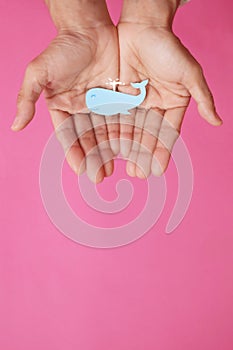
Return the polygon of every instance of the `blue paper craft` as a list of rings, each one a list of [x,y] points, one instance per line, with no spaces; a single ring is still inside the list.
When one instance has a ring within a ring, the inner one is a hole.
[[[86,96],[86,104],[89,110],[97,114],[103,115],[110,116],[120,113],[128,115],[130,114],[129,110],[134,108],[140,105],[144,100],[146,96],[146,86],[148,83],[148,79],[138,83],[131,83],[131,86],[135,88],[140,89],[140,94],[136,96],[107,89],[101,88],[93,88],[87,91]]]

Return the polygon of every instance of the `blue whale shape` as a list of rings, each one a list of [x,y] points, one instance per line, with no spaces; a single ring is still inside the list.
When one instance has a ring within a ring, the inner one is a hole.
[[[87,91],[86,96],[86,104],[89,110],[97,114],[111,116],[120,113],[130,115],[129,110],[134,108],[140,105],[144,100],[146,96],[146,86],[148,83],[148,79],[138,83],[131,83],[131,86],[135,88],[140,89],[140,94],[136,96],[107,89],[101,88],[93,88]]]

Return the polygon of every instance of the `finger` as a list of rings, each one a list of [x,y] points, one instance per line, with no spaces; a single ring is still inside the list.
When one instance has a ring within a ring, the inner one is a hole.
[[[132,114],[128,115],[120,114],[120,152],[123,157],[124,158],[128,158],[131,149],[133,137],[133,134],[135,122],[136,109],[133,109],[129,112]]]
[[[42,91],[48,82],[48,77],[47,70],[42,66],[36,63],[36,61],[32,61],[27,67],[22,85],[18,95],[17,102],[17,110],[16,117],[11,127],[12,130],[17,131],[23,129],[32,119],[35,113],[35,105]]]
[[[97,183],[103,181],[105,173],[102,160],[98,149],[94,132],[92,123],[89,114],[80,114],[82,113],[73,115],[76,130],[78,137],[79,142],[84,152],[86,159],[86,168],[87,174],[89,178],[92,182]]]
[[[105,174],[105,176],[109,176],[112,175],[113,171],[113,152],[112,152],[108,138],[108,133],[106,124],[105,119],[105,117],[97,114],[91,113],[90,117],[93,125],[94,129],[95,136],[101,158],[103,163]]]
[[[108,135],[109,140],[112,151],[115,156],[116,156],[119,154],[120,150],[120,139],[119,141],[120,135],[120,131],[119,114],[111,116],[106,116],[105,119],[107,127]]]
[[[215,126],[218,126],[222,124],[222,120],[221,119],[218,115],[216,111],[213,97],[211,92],[208,86],[205,78],[203,74],[202,70],[200,66],[197,66],[197,70],[193,71],[192,77],[190,77],[191,81],[191,83],[186,84],[189,91],[191,95],[197,103],[199,113],[207,122]]]
[[[67,162],[76,174],[78,175],[82,174],[85,170],[85,156],[83,151],[78,141],[78,137],[75,128],[73,118],[72,116],[65,112],[56,110],[52,110],[54,111],[50,111],[52,122],[54,126],[57,138],[62,146],[66,155]]]
[[[137,156],[136,165],[136,173],[137,177],[142,178],[146,178],[150,175],[151,171],[151,164],[153,155],[157,142],[157,137],[158,139],[159,132],[163,118],[163,116],[154,110],[150,109],[147,113],[145,119],[144,125],[143,127],[141,141],[139,151]]]
[[[168,166],[172,150],[173,147],[178,137],[180,132],[183,119],[186,110],[186,106],[178,108],[167,110],[162,121],[161,126],[159,133],[158,138],[152,161],[151,168],[152,173],[156,176],[160,176],[164,173]]]
[[[132,145],[126,166],[126,170],[129,176],[135,177],[136,175],[136,162],[138,154],[140,148],[140,144],[142,135],[142,132],[145,120],[146,114],[147,113],[145,109],[143,109],[137,108],[135,118],[135,125],[133,131],[133,140]]]

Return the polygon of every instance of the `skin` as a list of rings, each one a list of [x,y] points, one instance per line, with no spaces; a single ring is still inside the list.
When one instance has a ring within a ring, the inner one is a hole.
[[[125,0],[120,21],[117,29],[113,26],[104,0],[94,0],[46,0],[47,4],[58,33],[47,49],[28,65],[17,102],[17,116],[12,126],[13,131],[22,130],[32,119],[35,113],[35,104],[43,90],[57,136],[65,151],[67,160],[73,170],[78,174],[86,171],[91,181],[97,183],[113,173],[113,158],[120,152],[127,160],[126,170],[129,175],[145,178],[152,173],[159,177],[167,168],[171,151],[180,131],[183,118],[191,97],[197,102],[200,115],[212,125],[221,125],[222,122],[215,110],[213,98],[205,80],[201,67],[172,31],[172,22],[179,4],[178,0]],[[127,85],[118,87],[120,91],[135,94],[135,90],[130,86],[130,82],[141,81],[148,78],[147,95],[146,99],[140,108],[133,110],[130,116],[121,116],[106,117],[83,113],[85,106],[85,90],[98,86],[104,87],[109,78],[118,78]],[[67,151],[67,145],[71,139],[74,144]]]
[[[83,15],[78,22],[78,26],[72,22],[72,14],[77,9],[77,17],[80,13],[76,7],[80,4],[83,13],[84,11],[82,1],[76,1],[68,3],[72,8],[68,8],[69,20],[68,24],[62,21],[66,7],[61,8],[59,1],[49,1],[48,5],[54,22],[58,27],[58,33],[56,37],[45,50],[29,64],[26,70],[24,80],[18,96],[17,107],[17,116],[12,126],[12,130],[16,131],[21,130],[31,121],[35,113],[35,104],[43,90],[51,118],[59,140],[66,152],[66,146],[70,139],[75,142],[66,154],[67,162],[78,175],[86,171],[91,181],[97,183],[102,181],[105,176],[110,176],[113,171],[113,162],[114,152],[119,153],[119,143],[113,141],[111,149],[109,139],[120,138],[113,124],[107,124],[104,117],[92,114],[90,115],[78,113],[82,111],[85,106],[85,94],[86,90],[99,85],[104,87],[108,77],[118,77],[118,49],[117,32],[111,21],[104,1],[99,1],[97,7],[92,0],[91,4],[85,3],[86,8],[93,7],[93,18],[89,18],[87,23],[82,22]],[[75,114],[72,121],[70,116]],[[96,10],[101,11],[98,15]]]
[[[172,148],[180,132],[183,119],[191,97],[196,101],[199,113],[209,124],[216,126],[221,125],[222,121],[215,110],[214,101],[200,65],[174,34],[172,30],[172,24],[176,9],[179,5],[177,1],[149,0],[142,2],[131,0],[125,0],[122,14],[118,29],[120,52],[120,80],[125,81],[139,81],[149,78],[149,83],[146,99],[140,109],[127,118],[121,114],[120,121],[120,129],[121,151],[127,160],[127,174],[141,178],[148,177],[151,172],[156,176],[162,176],[168,165]],[[152,110],[149,114],[143,108]],[[152,18],[151,14],[156,14]]]

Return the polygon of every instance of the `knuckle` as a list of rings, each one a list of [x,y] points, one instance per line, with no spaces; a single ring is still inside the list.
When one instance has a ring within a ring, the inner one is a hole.
[[[36,61],[34,60],[30,62],[27,66],[25,72],[25,76],[26,80],[28,78],[32,79],[35,75],[36,71],[36,63],[35,63]]]
[[[125,132],[121,132],[120,135],[120,139],[127,139],[132,140],[133,138],[133,133],[131,132],[123,131]]]
[[[47,75],[48,77],[46,65],[42,63],[39,57],[37,57],[29,63],[27,67],[26,66],[25,77],[26,79],[30,79],[33,82],[40,83],[38,84],[45,85],[47,81]]]
[[[192,74],[203,75],[203,71],[202,67],[199,63],[199,62],[194,59],[193,60],[191,63],[191,71],[194,73]]]
[[[113,130],[108,132],[109,138],[114,139],[119,137],[119,132],[117,130]]]
[[[139,137],[140,137],[142,133],[142,129],[141,128],[137,126],[137,127],[134,128],[134,136]]]
[[[84,131],[83,133],[81,133],[78,135],[80,139],[84,141],[84,142],[88,142],[87,141],[92,143],[96,143],[95,140],[93,132],[93,130],[88,130]]]
[[[203,75],[204,74],[202,66],[197,62],[196,63],[194,66],[194,70],[198,73],[200,74],[198,75]]]
[[[101,138],[102,138],[106,137],[107,133],[107,131],[105,127],[106,126],[99,126],[94,129],[96,137]]]
[[[22,100],[23,102],[24,96],[22,88],[18,93],[17,98],[17,103],[18,105],[21,104]]]

